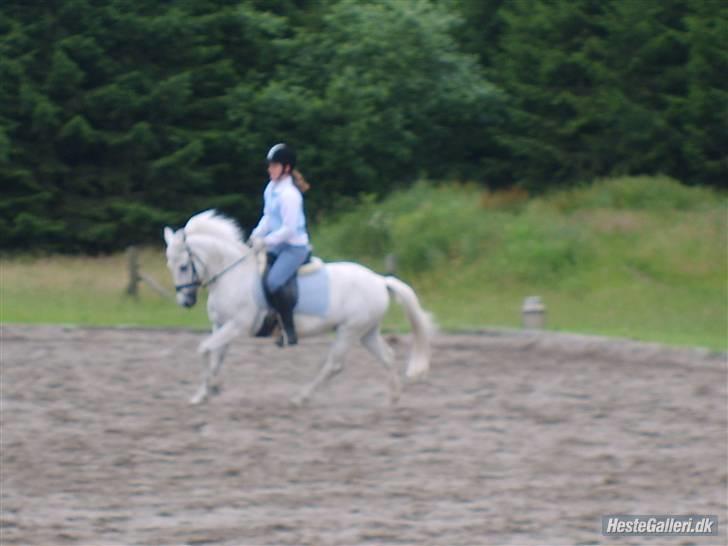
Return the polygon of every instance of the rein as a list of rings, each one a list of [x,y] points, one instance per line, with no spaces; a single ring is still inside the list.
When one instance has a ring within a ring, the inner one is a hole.
[[[185,248],[187,251],[190,258],[190,265],[192,269],[192,281],[188,283],[177,285],[175,285],[176,292],[189,288],[207,287],[215,282],[226,273],[228,272],[248,258],[249,253],[244,255],[214,275],[204,283],[200,278],[195,267],[195,259],[197,259],[204,268],[207,269],[205,265],[202,261],[191,249],[187,242],[185,236]]]
[[[249,256],[246,254],[225,268],[221,271],[214,275],[206,282],[201,284],[202,287],[206,287],[215,282],[223,275],[244,261]]]

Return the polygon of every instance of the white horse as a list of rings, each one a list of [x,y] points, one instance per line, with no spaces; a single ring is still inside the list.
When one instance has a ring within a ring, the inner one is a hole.
[[[345,356],[354,343],[360,342],[379,360],[389,374],[390,402],[395,403],[400,395],[401,387],[398,373],[394,368],[394,354],[381,335],[381,322],[387,310],[391,293],[403,306],[413,329],[413,344],[406,374],[411,379],[426,374],[430,364],[430,343],[434,325],[430,315],[423,310],[412,288],[394,277],[380,275],[358,264],[341,262],[322,265],[319,272],[312,275],[311,287],[306,288],[306,276],[299,275],[300,299],[293,318],[300,338],[335,331],[335,340],[324,363],[314,380],[303,388],[293,400],[297,405],[305,402],[319,386],[342,370]],[[213,327],[212,334],[200,343],[198,352],[202,355],[204,370],[202,383],[190,402],[197,405],[212,395],[211,382],[221,367],[229,343],[239,335],[254,336],[268,313],[262,290],[259,257],[243,241],[242,232],[234,221],[209,210],[191,217],[185,227],[174,232],[169,226],[164,229],[167,263],[173,277],[177,292],[177,303],[186,307],[195,305],[198,287],[208,287],[208,315]]]

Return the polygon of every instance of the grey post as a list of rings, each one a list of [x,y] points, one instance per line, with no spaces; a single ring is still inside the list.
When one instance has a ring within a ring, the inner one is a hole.
[[[539,296],[531,296],[524,299],[522,310],[522,325],[524,329],[536,330],[545,328],[545,322],[546,308]]]

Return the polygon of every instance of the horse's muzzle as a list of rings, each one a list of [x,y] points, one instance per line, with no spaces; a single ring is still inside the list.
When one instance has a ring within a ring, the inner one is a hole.
[[[178,304],[186,308],[192,307],[196,304],[197,296],[195,292],[189,293],[180,292],[177,296],[177,300]]]

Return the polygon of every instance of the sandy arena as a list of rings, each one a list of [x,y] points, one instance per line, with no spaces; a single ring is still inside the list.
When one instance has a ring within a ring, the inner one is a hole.
[[[195,352],[202,332],[2,326],[0,544],[9,545],[333,545],[670,544],[681,545],[726,544],[727,484],[726,357],[701,351],[554,334],[439,335],[435,340],[432,372],[426,381],[406,385],[399,406],[388,407],[386,378],[373,358],[359,348],[349,356],[345,371],[299,410],[288,401],[314,374],[325,354],[330,339],[304,340],[299,347],[280,350],[268,340],[238,340],[233,346],[221,374],[222,392],[205,405],[193,408],[186,403],[197,387],[201,367]],[[720,534],[716,537],[617,538],[601,536],[601,515],[612,514],[717,514]],[[403,370],[409,336],[389,336]]]

